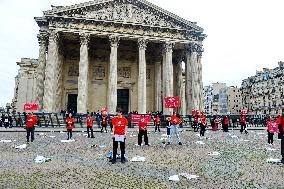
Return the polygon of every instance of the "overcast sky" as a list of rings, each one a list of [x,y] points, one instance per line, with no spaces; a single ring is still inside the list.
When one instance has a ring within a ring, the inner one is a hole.
[[[240,86],[242,80],[255,74],[256,70],[262,70],[263,67],[273,68],[277,66],[279,61],[284,61],[284,16],[283,12],[284,0],[173,0],[148,0],[159,6],[188,20],[197,22],[200,27],[204,28],[204,33],[208,35],[204,42],[203,67],[203,77],[204,85],[209,85],[214,82],[224,82],[228,85]],[[15,63],[23,57],[32,58],[38,58],[38,44],[36,35],[39,29],[33,17],[42,16],[42,11],[50,9],[52,5],[71,5],[87,1],[85,0],[0,0],[0,21],[1,25],[0,34],[0,106],[4,106],[7,102],[11,102],[14,94],[14,79],[18,71],[18,67]]]

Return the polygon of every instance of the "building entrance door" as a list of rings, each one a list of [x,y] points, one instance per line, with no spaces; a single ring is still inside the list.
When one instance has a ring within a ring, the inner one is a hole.
[[[121,108],[123,112],[124,113],[128,113],[129,111],[129,89],[118,89],[117,92],[117,108]]]
[[[68,99],[67,108],[68,112],[75,113],[77,113],[77,98],[78,94],[68,94]]]

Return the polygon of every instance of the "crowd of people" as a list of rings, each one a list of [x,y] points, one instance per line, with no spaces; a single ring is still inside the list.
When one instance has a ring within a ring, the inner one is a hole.
[[[120,143],[121,153],[121,161],[125,162],[124,158],[125,150],[126,132],[128,125],[128,119],[124,117],[121,109],[117,109],[117,116],[110,116],[105,110],[94,113],[88,113],[84,124],[87,128],[88,138],[94,138],[93,127],[95,121],[97,121],[98,126],[101,128],[101,132],[107,132],[107,126],[110,126],[111,131],[113,134],[113,156],[112,163],[116,163],[116,158],[118,143]],[[228,116],[223,116],[221,121],[217,116],[214,116],[209,120],[203,112],[195,112],[191,117],[190,121],[194,132],[198,132],[200,129],[200,135],[202,138],[205,134],[206,129],[210,128],[213,132],[219,130],[219,126],[221,123],[223,132],[229,132],[229,128],[230,120]],[[278,139],[281,139],[281,149],[282,161],[284,164],[284,137],[283,133],[284,129],[284,108],[282,111],[282,115],[278,115],[274,121],[271,116],[267,117],[266,122],[268,141],[269,144],[273,145],[273,140],[274,134],[278,134]],[[173,144],[174,135],[177,140],[177,144],[182,145],[182,141],[180,133],[180,126],[184,119],[175,112],[170,116],[166,117],[164,121],[167,132],[167,145]],[[34,142],[34,136],[35,126],[38,124],[39,120],[33,113],[25,114],[25,123],[27,142]],[[140,119],[138,122],[139,133],[138,131],[138,145],[141,146],[143,137],[145,145],[149,145],[148,130],[149,120],[146,119],[145,115],[140,115]],[[66,126],[67,136],[67,140],[72,139],[72,132],[75,126],[75,119],[72,113],[65,112],[64,115]],[[161,112],[151,112],[150,119],[154,121],[155,131],[161,132],[160,126],[162,125],[162,116]],[[241,126],[240,131],[242,133],[248,134],[246,114],[242,114],[239,118],[239,122]],[[8,114],[2,114],[1,119],[1,126],[9,127],[12,122]],[[137,111],[132,113],[139,115]]]

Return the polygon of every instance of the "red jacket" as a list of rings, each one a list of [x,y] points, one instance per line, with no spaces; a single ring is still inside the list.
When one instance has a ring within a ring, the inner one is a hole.
[[[282,122],[282,116],[277,116],[276,121],[277,125],[280,125]]]
[[[146,120],[144,119],[143,121],[141,120],[138,122],[139,130],[147,130],[147,124],[148,124]]]
[[[241,116],[240,121],[240,123],[246,123],[246,119],[245,116]]]
[[[73,123],[74,125],[74,118],[69,118],[69,116],[66,120],[67,125],[66,128],[69,129],[73,129],[74,128]]]
[[[122,117],[123,118],[116,117],[112,119],[112,123],[114,131],[114,135],[125,135],[126,133],[126,128],[128,124],[128,120],[126,118]]]
[[[157,117],[155,119],[156,124],[160,124],[160,119],[161,118]]]
[[[203,115],[201,115],[200,118],[201,123],[205,126],[206,124],[206,117]]]
[[[26,128],[35,126],[38,121],[37,117],[34,115],[28,115],[27,118]]]
[[[230,118],[226,117],[224,119],[224,124],[227,125],[229,124],[229,119]]]
[[[171,124],[176,125],[180,123],[181,121],[178,117],[173,115],[172,117],[171,115]]]
[[[104,117],[103,116],[101,124],[104,125],[108,124],[107,123],[107,119],[108,118]]]
[[[93,125],[93,121],[95,120],[91,117],[88,117],[87,120],[87,125],[88,127],[92,127]]]

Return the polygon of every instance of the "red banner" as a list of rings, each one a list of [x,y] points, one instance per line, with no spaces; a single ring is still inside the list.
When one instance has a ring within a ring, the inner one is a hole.
[[[141,115],[131,114],[131,122],[139,123],[138,122],[140,121]],[[147,122],[151,122],[151,115],[145,115],[145,119]]]
[[[179,96],[174,96],[172,97],[165,97],[164,100],[165,104],[165,108],[176,108],[180,107],[180,100]]]
[[[27,103],[25,104],[24,105],[24,111],[27,111],[38,110],[38,104],[34,103]]]

